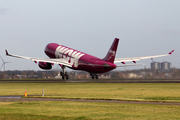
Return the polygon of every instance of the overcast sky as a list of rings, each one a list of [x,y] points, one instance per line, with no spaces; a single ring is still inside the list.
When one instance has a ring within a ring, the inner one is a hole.
[[[116,58],[131,57],[137,57],[141,56],[165,54],[174,49],[175,50],[174,55],[160,58],[155,58],[154,61],[162,62],[167,61],[171,62],[173,67],[180,68],[180,4],[180,0],[27,0],[0,0],[0,54],[6,62],[13,62],[6,65],[6,70],[41,70],[33,61],[9,57],[5,55],[5,49],[7,49],[10,53],[25,56],[41,58],[47,58],[44,52],[44,49],[47,44],[53,42],[61,44],[101,58],[103,58],[106,54],[115,37],[121,38],[118,48]],[[138,61],[138,63],[145,63],[146,67],[150,67],[151,59]],[[143,68],[143,66],[133,67],[133,69]],[[54,69],[59,68],[55,64]],[[123,70],[125,68],[119,68],[119,70]],[[0,60],[0,65],[3,63]],[[130,69],[127,66],[126,69]]]

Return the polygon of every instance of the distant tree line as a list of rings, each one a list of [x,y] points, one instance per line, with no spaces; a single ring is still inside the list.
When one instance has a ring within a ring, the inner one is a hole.
[[[156,70],[148,69],[131,70],[121,71],[113,71],[99,75],[100,78],[104,78],[121,79],[180,79],[180,69],[175,68],[171,68],[168,72],[164,72]],[[21,80],[22,79],[30,78],[35,79],[33,78],[39,79],[37,78],[44,79],[49,79],[56,78],[61,79],[60,72],[61,71],[54,70],[46,71],[42,71],[24,70],[10,70],[6,71],[0,71],[0,79],[18,79],[20,75]],[[68,74],[70,79],[91,79],[91,78],[87,72],[83,71],[69,71]]]

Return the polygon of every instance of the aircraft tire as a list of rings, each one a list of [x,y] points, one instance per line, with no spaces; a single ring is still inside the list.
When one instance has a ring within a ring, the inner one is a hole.
[[[66,79],[69,79],[69,77],[70,76],[66,75]]]
[[[60,72],[60,75],[63,76],[63,72]]]

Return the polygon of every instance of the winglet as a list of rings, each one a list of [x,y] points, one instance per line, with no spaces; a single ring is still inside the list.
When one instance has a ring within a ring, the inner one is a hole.
[[[6,49],[5,52],[6,50],[6,55],[9,55],[8,51]]]
[[[170,55],[175,51],[173,50],[169,53],[168,54]]]

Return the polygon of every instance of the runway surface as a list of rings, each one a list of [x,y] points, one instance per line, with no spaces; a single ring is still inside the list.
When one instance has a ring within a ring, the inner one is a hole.
[[[71,79],[67,80],[57,79],[47,79],[41,80],[37,79],[23,80],[15,79],[11,79],[13,80],[0,80],[0,83],[180,83],[180,80],[176,79],[178,80],[153,80],[155,79],[151,80],[144,80],[130,79],[132,80],[127,79],[123,80],[125,79]]]
[[[111,103],[126,104],[143,104],[158,105],[175,105],[180,106],[180,103],[175,103],[159,102],[144,102],[128,101],[123,101],[107,100],[93,100],[77,99],[61,99],[45,98],[21,98],[21,96],[0,96],[0,102],[20,102],[29,101],[27,102],[34,101],[64,101],[79,102],[90,102],[105,103]]]

